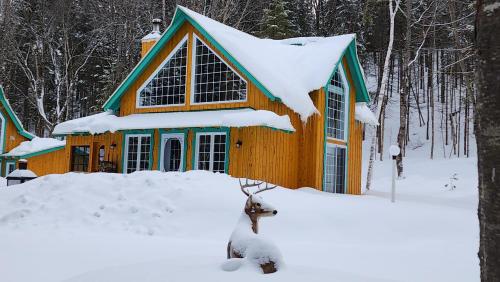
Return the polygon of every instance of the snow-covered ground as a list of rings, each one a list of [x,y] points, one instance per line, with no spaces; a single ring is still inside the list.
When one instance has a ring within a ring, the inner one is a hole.
[[[25,281],[121,281],[255,281],[262,279],[273,281],[478,281],[479,272],[477,255],[478,239],[476,176],[476,163],[474,159],[443,159],[431,161],[416,157],[405,166],[412,173],[398,182],[397,202],[393,204],[389,201],[390,178],[389,162],[377,162],[376,181],[372,190],[362,196],[328,194],[309,189],[291,190],[279,188],[260,194],[278,209],[278,216],[261,220],[260,233],[273,239],[282,252],[286,266],[278,273],[264,276],[249,267],[227,273],[219,268],[225,260],[227,240],[241,213],[245,200],[236,179],[223,175],[197,171],[177,173],[141,172],[129,175],[111,174],[70,174],[46,176],[22,185],[0,188],[0,280],[12,282]],[[453,190],[445,186],[455,172],[457,179]]]

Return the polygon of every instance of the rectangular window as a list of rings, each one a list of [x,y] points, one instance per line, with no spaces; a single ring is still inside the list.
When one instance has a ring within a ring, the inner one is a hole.
[[[6,163],[6,169],[5,176],[7,176],[16,169],[16,163],[13,161],[11,161]]]
[[[90,153],[90,146],[72,146],[71,153],[71,171],[78,172],[87,172],[88,170],[89,159]]]
[[[194,36],[194,54],[193,67],[194,71],[193,78],[194,84],[193,103],[211,103],[237,101],[245,101],[247,93],[247,82],[242,78],[223,60],[200,39]]]
[[[126,158],[125,161],[124,170],[126,173],[130,173],[136,171],[146,170],[150,169],[150,165],[151,139],[151,135],[147,134],[134,134],[132,135],[126,135],[125,154]]]
[[[346,140],[346,129],[347,113],[346,108],[348,93],[346,86],[345,80],[343,77],[343,71],[340,65],[339,68],[334,74],[328,86],[327,97],[327,135],[329,138],[333,138],[341,140]]]
[[[225,171],[226,158],[226,154],[227,138],[226,133],[218,133],[198,133],[196,137],[197,144],[196,153],[197,158],[195,163],[196,169],[224,173]]]
[[[346,177],[346,148],[336,145],[328,144],[326,149],[326,153],[325,184],[324,190],[327,192],[336,193],[345,193]]]

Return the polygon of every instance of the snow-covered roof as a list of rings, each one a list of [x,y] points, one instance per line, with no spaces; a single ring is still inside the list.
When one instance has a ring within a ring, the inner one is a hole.
[[[36,137],[31,140],[23,142],[19,145],[11,150],[7,153],[6,153],[1,156],[12,157],[20,157],[47,150],[53,149],[59,147],[65,146],[66,142],[52,138],[44,138]]]
[[[144,57],[104,105],[105,110],[116,109],[119,98],[139,75],[147,64],[151,63],[153,59],[162,47],[173,35],[180,22],[186,19],[204,34],[233,64],[256,84],[258,88],[273,99],[277,98],[294,111],[305,121],[313,114],[318,112],[309,96],[309,92],[325,87],[334,69],[338,64],[347,50],[354,50],[352,70],[360,68],[355,51],[355,35],[351,34],[329,37],[318,37],[296,38],[281,40],[261,39],[218,22],[179,5],[172,23],[148,55]],[[367,93],[362,81],[363,87],[356,87],[363,93]],[[352,75],[356,82],[360,75]],[[364,97],[363,100],[369,100],[367,94]],[[358,74],[355,70],[352,74]]]
[[[281,40],[261,39],[218,22],[181,6],[179,8],[201,26],[259,81],[275,96],[281,99],[283,103],[306,119],[317,111],[308,93],[326,85],[335,67],[341,58],[344,51],[355,38],[354,34],[329,37],[323,37],[296,38]]]
[[[115,132],[121,130],[168,128],[211,127],[237,127],[264,126],[287,131],[295,131],[287,115],[280,116],[273,112],[264,110],[256,110],[244,108],[246,109],[211,111],[174,112],[135,114],[119,117],[113,114],[109,111],[85,117],[64,122],[57,125],[54,129],[53,135],[63,135],[75,133],[83,133],[98,134],[106,132]]]
[[[378,125],[378,120],[375,115],[364,102],[357,102],[355,106],[355,119],[363,123],[366,123],[374,126]]]
[[[11,173],[6,176],[9,177],[23,177],[32,178],[36,178],[37,176],[35,173],[30,170],[26,169],[17,169],[11,172]]]

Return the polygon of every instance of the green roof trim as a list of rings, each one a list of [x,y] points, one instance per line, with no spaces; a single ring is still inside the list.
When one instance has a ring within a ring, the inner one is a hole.
[[[5,96],[4,91],[2,86],[0,84],[0,102],[8,114],[10,118],[14,124],[19,134],[28,139],[28,140],[32,140],[35,136],[25,130],[22,124],[15,113],[14,112]]]
[[[361,66],[357,53],[356,40],[353,40],[350,44],[346,50],[345,54],[347,54],[346,58],[348,63],[350,72],[355,85],[356,93],[356,102],[370,102],[370,98],[369,95],[364,78],[363,71],[362,73]]]

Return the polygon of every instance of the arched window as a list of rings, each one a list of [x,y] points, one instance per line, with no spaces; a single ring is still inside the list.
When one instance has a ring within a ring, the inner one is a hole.
[[[186,81],[188,44],[187,41],[188,37],[186,36],[174,49],[156,71],[146,81],[139,89],[138,94],[137,107],[149,107],[175,105],[181,105],[185,103]]]
[[[194,104],[241,101],[245,101],[247,94],[247,84],[245,80],[225,62],[199,38],[194,35],[194,45],[193,64],[194,74],[193,78],[194,82],[192,102]]]
[[[348,86],[343,73],[343,69],[340,64],[332,77],[328,86],[327,109],[327,137],[347,141],[347,134],[346,132],[347,128],[348,98]]]

